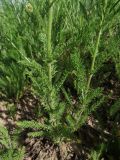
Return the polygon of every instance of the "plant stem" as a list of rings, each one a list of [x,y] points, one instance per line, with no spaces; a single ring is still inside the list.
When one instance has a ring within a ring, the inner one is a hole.
[[[94,54],[93,52],[93,57],[91,66],[90,73],[88,79],[86,93],[87,94],[89,90],[91,82],[93,75],[95,64],[96,59],[99,48],[100,41],[102,33],[102,28],[103,20],[104,20],[102,15],[102,19],[100,23],[100,29],[98,35],[96,44]]]
[[[105,5],[104,5],[101,17],[100,25],[100,29],[98,33],[97,39],[94,52],[93,54],[93,58],[92,61],[89,75],[86,89],[84,98],[83,99],[83,104],[81,105],[83,105],[80,115],[81,118],[81,116],[84,111],[86,107],[86,97],[90,88],[91,82],[93,76],[95,65],[96,59],[98,52],[100,43],[101,37],[103,30],[103,24],[105,16],[105,12],[107,5],[107,0],[105,1]]]
[[[48,4],[50,7],[48,13],[48,23],[47,38],[47,46],[48,60],[48,70],[49,84],[48,83],[49,86],[48,87],[50,88],[49,103],[50,108],[52,108],[52,103],[53,105],[52,100],[52,69],[53,65],[52,67],[53,64],[51,63],[52,59],[52,40],[51,42],[52,34],[52,29],[53,15],[53,6],[54,5],[50,6],[52,2],[52,0],[48,0]]]
[[[47,38],[47,48],[48,54],[48,58],[51,59],[52,53],[52,44],[51,40],[52,34],[52,28],[53,14],[53,5],[49,8],[48,15],[48,25]],[[49,7],[52,2],[52,0],[49,0],[48,3]]]
[[[100,29],[98,34],[97,41],[95,47],[95,51],[94,52],[92,61],[91,66],[90,73],[88,79],[87,86],[84,99],[83,100],[83,104],[81,105],[83,105],[80,115],[80,118],[85,109],[86,105],[86,97],[90,87],[91,82],[93,75],[95,64],[96,59],[99,48],[100,41],[102,33],[102,27],[103,21],[104,19],[102,15],[102,19],[100,23]]]
[[[87,86],[86,93],[87,93],[90,87],[91,82],[93,75],[95,63],[98,51],[100,40],[102,32],[102,28],[101,28],[98,34],[97,43],[96,42],[95,53],[94,51],[92,62],[89,76]]]
[[[86,91],[86,95],[88,93],[90,86],[93,75],[95,63],[97,55],[99,48],[100,41],[102,33],[102,26],[104,21],[106,8],[107,6],[108,1],[106,0],[105,0],[103,9],[101,17],[100,25],[100,29],[98,35],[96,44],[94,54],[93,52],[93,57],[91,66],[90,73],[88,79],[88,80]]]

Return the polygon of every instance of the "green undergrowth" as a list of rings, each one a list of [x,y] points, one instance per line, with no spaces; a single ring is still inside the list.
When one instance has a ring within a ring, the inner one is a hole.
[[[108,111],[108,117],[113,120],[115,124],[119,121],[118,111],[120,110],[119,98],[117,98],[110,104],[109,109],[105,108],[109,100],[111,93],[106,94],[104,85],[101,84],[103,80],[104,84],[112,71],[106,66],[113,65],[117,83],[119,83],[120,77],[120,4],[119,0],[59,0],[37,0],[23,1],[1,0],[0,11],[0,40],[0,92],[0,96],[13,101],[13,103],[19,102],[26,90],[30,87],[33,94],[39,98],[39,119],[44,117],[44,121],[43,123],[33,120],[29,121],[25,120],[17,122],[18,127],[22,130],[28,128],[32,128],[33,130],[27,134],[31,137],[47,137],[59,145],[62,141],[74,141],[79,143],[79,139],[75,133],[84,125],[86,125],[88,119],[91,115],[95,115],[101,119],[103,118],[96,114],[101,107]],[[96,150],[91,151],[91,155],[92,159],[100,159],[104,152],[107,153],[106,149],[110,150],[108,146],[109,142],[105,143],[104,147],[100,147],[104,144],[98,146],[98,151]],[[115,138],[118,136],[118,129],[116,131],[112,131],[112,134],[116,133]],[[100,152],[98,156],[96,152]]]

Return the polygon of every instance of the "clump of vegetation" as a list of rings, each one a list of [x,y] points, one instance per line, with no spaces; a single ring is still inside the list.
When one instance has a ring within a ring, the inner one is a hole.
[[[106,64],[111,63],[115,68],[114,72],[119,82],[120,74],[120,58],[119,45],[120,39],[119,35],[120,30],[119,26],[120,22],[120,4],[118,0],[89,0],[60,0],[62,1],[53,0],[43,1],[43,0],[15,2],[6,0],[6,1],[1,0],[1,30],[0,34],[1,40],[0,71],[0,83],[1,95],[5,95],[9,99],[14,99],[14,102],[18,102],[24,93],[25,90],[27,90],[29,85],[33,94],[39,98],[39,116],[36,114],[37,120],[26,121],[26,119],[16,123],[21,129],[32,128],[32,130],[27,134],[32,137],[46,137],[59,145],[61,142],[72,141],[79,142],[78,137],[76,134],[82,126],[86,124],[89,116],[94,115],[98,118],[97,113],[99,109],[104,107],[109,99],[110,94],[106,95],[105,87],[100,84],[108,78],[110,70],[106,68]],[[107,108],[105,109],[109,117],[115,117],[120,108],[119,105],[119,98],[110,105],[109,112]],[[93,159],[102,157],[103,147],[98,156],[96,151],[91,152]],[[39,119],[43,119],[43,121],[39,123]],[[99,75],[101,75],[100,80],[98,80]],[[107,75],[103,73],[107,71]],[[114,120],[118,121],[118,118]]]

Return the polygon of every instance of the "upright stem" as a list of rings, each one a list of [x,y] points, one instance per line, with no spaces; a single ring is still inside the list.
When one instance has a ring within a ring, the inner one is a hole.
[[[98,53],[100,42],[103,29],[103,24],[105,16],[105,11],[107,6],[107,2],[109,1],[105,0],[104,3],[103,11],[102,12],[100,24],[100,28],[98,33],[97,40],[95,45],[95,49],[93,54],[91,66],[89,75],[86,88],[85,95],[83,99],[83,104],[81,105],[83,105],[80,115],[80,119],[81,117],[81,116],[84,111],[86,107],[86,97],[90,88],[91,82],[93,76],[94,70],[96,59]]]
[[[50,94],[48,98],[49,100],[49,105],[51,109],[53,103],[52,102],[52,67],[53,67],[51,62],[52,60],[52,40],[51,42],[52,34],[52,29],[53,15],[53,4],[51,7],[52,0],[48,0],[48,4],[50,7],[48,13],[48,22],[47,37],[47,46],[48,60],[48,70],[49,84],[48,83],[50,90]]]
[[[87,89],[86,87],[86,92],[87,94],[90,87],[91,82],[93,75],[95,64],[96,59],[99,48],[100,41],[102,33],[102,25],[104,20],[104,16],[102,14],[102,19],[100,23],[100,29],[98,35],[96,44],[94,54],[93,52],[93,57],[91,66],[90,73],[88,78]]]
[[[97,42],[96,43],[95,52],[94,52],[91,66],[90,73],[88,79],[87,87],[86,91],[87,93],[90,87],[91,82],[93,75],[94,69],[96,58],[98,52],[100,40],[102,32],[102,28],[101,28],[98,34]]]
[[[51,59],[52,53],[52,44],[51,40],[52,34],[52,28],[53,14],[53,6],[54,5],[50,6],[52,2],[52,0],[48,0],[48,4],[50,7],[48,13],[48,24],[47,37],[47,48],[48,54],[48,58]]]
[[[98,35],[96,44],[94,54],[93,52],[93,57],[91,66],[90,73],[88,79],[87,88],[86,89],[86,93],[88,93],[90,86],[93,75],[95,63],[97,55],[99,48],[100,41],[102,33],[102,26],[104,21],[106,8],[107,6],[108,0],[105,0],[104,3],[104,5],[101,17],[100,25],[100,29]]]

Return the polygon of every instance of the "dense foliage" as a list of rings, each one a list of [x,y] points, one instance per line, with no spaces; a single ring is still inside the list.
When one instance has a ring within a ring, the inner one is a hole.
[[[119,82],[120,76],[120,0],[72,0],[37,0],[23,1],[1,0],[0,17],[0,40],[0,93],[1,97],[5,97],[7,99],[11,99],[14,103],[19,102],[25,91],[31,88],[31,91],[35,96],[39,98],[39,114],[39,118],[44,117],[44,122],[41,123],[36,120],[29,121],[25,120],[16,123],[21,129],[30,128],[34,128],[28,135],[32,137],[46,137],[59,144],[63,141],[79,141],[75,133],[84,125],[85,125],[89,116],[93,114],[98,118],[101,124],[100,116],[97,113],[100,107],[105,107],[110,95],[106,95],[104,88],[101,84],[109,76],[109,72],[114,72]],[[120,98],[117,98],[113,104],[109,107],[108,116],[118,122],[119,120],[118,112],[120,109]],[[108,146],[109,142],[106,143],[108,144],[100,145],[98,151],[92,151],[91,154],[92,159],[99,159]],[[115,67],[114,71],[108,69],[110,62]],[[9,135],[7,134],[7,140],[9,140]],[[113,134],[116,133],[114,129]],[[7,133],[4,127],[5,132]]]
[[[10,136],[6,128],[7,127],[5,127],[2,125],[0,125],[0,142],[3,146],[4,147],[0,150],[0,154],[1,160],[22,160],[24,157],[24,148],[18,148],[17,150],[18,145],[15,140],[15,136],[14,138],[12,137],[10,137]]]

